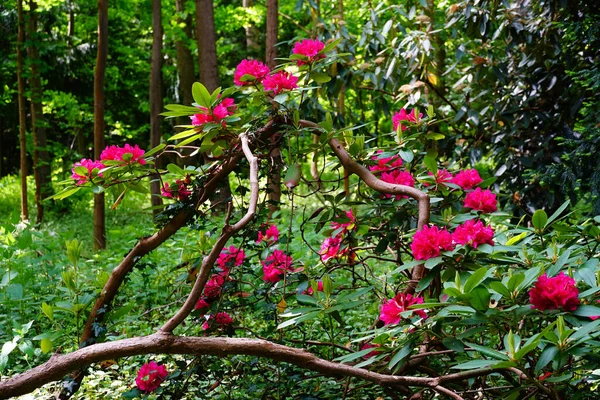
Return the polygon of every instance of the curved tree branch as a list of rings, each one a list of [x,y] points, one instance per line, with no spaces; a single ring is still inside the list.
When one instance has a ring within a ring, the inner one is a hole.
[[[182,337],[160,332],[147,336],[95,344],[64,355],[56,354],[45,363],[26,372],[0,382],[0,399],[26,394],[47,383],[61,379],[66,374],[73,371],[83,369],[93,363],[111,359],[151,353],[171,354],[206,355],[222,357],[233,355],[251,355],[288,363],[332,377],[356,377],[385,387],[404,388],[408,386],[427,387],[439,392],[457,399],[462,397],[441,386],[444,382],[462,380],[479,376],[485,376],[500,369],[485,368],[441,377],[420,377],[387,375],[343,364],[336,363],[322,359],[305,350],[273,343],[269,341],[257,339],[213,337]]]
[[[203,259],[202,264],[195,283],[187,299],[179,311],[160,328],[160,332],[170,333],[190,314],[199,298],[209,278],[211,270],[228,240],[250,222],[255,215],[259,196],[258,171],[258,163],[257,159],[252,153],[249,146],[249,141],[247,133],[243,133],[240,137],[243,152],[250,165],[250,185],[251,189],[250,202],[247,212],[238,222],[233,225],[226,224],[223,229],[221,234],[208,255]]]

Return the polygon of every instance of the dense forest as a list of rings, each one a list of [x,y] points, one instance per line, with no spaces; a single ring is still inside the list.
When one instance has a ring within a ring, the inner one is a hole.
[[[516,0],[371,2],[256,0],[5,0],[0,6],[0,276],[1,399],[36,391],[35,396],[90,398],[382,398],[525,399],[593,398],[600,378],[599,308],[600,178],[600,10],[594,0]],[[113,394],[107,374],[116,379]]]

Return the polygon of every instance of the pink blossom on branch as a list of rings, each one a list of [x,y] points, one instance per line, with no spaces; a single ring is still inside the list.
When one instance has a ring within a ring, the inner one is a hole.
[[[93,170],[96,169],[100,170],[106,167],[99,161],[95,161],[83,158],[79,162],[75,163],[72,169],[72,178],[76,181],[76,185],[81,185],[87,182],[92,180],[95,176],[102,177],[102,173],[98,172],[95,175]],[[87,174],[83,175],[78,174],[75,170],[76,167],[83,167],[87,169]]]
[[[395,297],[386,301],[381,307],[380,319],[387,325],[392,324],[398,324],[402,318],[401,313],[409,310],[409,306],[423,303],[423,297],[414,297],[410,294],[398,293]],[[417,309],[412,312],[425,320],[427,316],[425,311],[421,309]]]
[[[275,224],[271,224],[265,231],[259,230],[258,234],[258,238],[256,242],[257,243],[259,243],[263,241],[271,244],[277,242],[279,238],[280,233],[277,228]]]
[[[397,112],[393,115],[392,119],[394,130],[397,130],[400,125],[403,132],[408,129],[408,126],[402,125],[402,121],[407,121],[413,123],[417,123],[416,113],[416,109],[414,109],[408,114],[405,109],[404,108]],[[419,115],[419,120],[424,116],[421,112]]]
[[[388,183],[414,187],[415,181],[411,174],[407,171],[393,170],[389,172],[383,172],[381,175],[381,180]],[[397,201],[403,198],[407,198],[407,196],[398,194],[394,196]],[[384,194],[383,197],[386,198],[390,198],[394,195],[388,194]]]
[[[485,226],[482,221],[469,220],[458,226],[452,234],[452,238],[454,242],[463,245],[469,245],[475,248],[482,244],[494,245],[493,239],[494,233],[493,229],[489,226]]]
[[[471,189],[483,181],[479,174],[477,170],[473,169],[468,169],[461,171],[455,175],[451,182],[461,187],[462,189],[467,190]]]
[[[157,389],[164,379],[167,377],[168,373],[166,368],[164,365],[160,365],[153,361],[150,362],[143,365],[140,369],[138,373],[135,381],[138,388],[140,390],[147,393],[151,392]]]
[[[276,95],[285,90],[292,90],[297,88],[297,84],[298,78],[292,74],[288,72],[284,71],[279,71],[264,79],[262,83],[266,91],[272,91]]]
[[[432,172],[428,172],[428,175],[433,177],[434,178],[436,187],[442,185],[446,185],[446,183],[448,183],[452,182],[453,177],[451,173],[444,169],[439,169],[436,174],[430,173]],[[427,186],[431,186],[431,184],[427,182],[423,182],[424,186],[429,187]]]
[[[236,68],[234,75],[234,83],[238,86],[243,86],[261,83],[263,79],[267,77],[270,73],[268,66],[261,62],[256,60],[242,60]],[[253,78],[249,80],[242,80],[244,75],[248,75]]]
[[[194,308],[196,310],[205,310],[209,308],[210,308],[210,304],[208,302],[206,298],[202,298],[198,300]]]
[[[214,299],[220,296],[222,287],[225,282],[225,277],[219,274],[213,274],[207,282],[204,289],[204,295],[208,300]]]
[[[280,281],[286,272],[293,271],[292,264],[292,258],[280,250],[274,250],[272,254],[266,258],[266,260],[262,261],[263,271],[263,280],[266,282],[270,282],[275,283]]]
[[[225,98],[211,109],[204,107],[199,107],[200,113],[191,116],[191,125],[200,126],[209,123],[220,123],[223,128],[227,127],[224,119],[230,116],[235,112],[237,108],[232,98]]]
[[[576,310],[580,302],[578,297],[579,293],[574,279],[561,272],[559,274],[549,279],[546,274],[541,275],[538,279],[534,287],[529,291],[530,301],[533,308],[538,309],[542,311],[552,309],[562,309],[565,311],[572,311]]]
[[[341,256],[345,251],[340,252],[341,240],[341,236],[332,237],[326,238],[322,244],[319,252],[322,262],[326,262],[327,260]]]
[[[99,159],[104,160],[120,161],[126,164],[131,164],[138,163],[141,165],[145,165],[146,161],[143,157],[145,152],[142,148],[141,150],[138,145],[133,146],[126,144],[122,147],[116,146],[114,145],[106,147],[102,152]]]
[[[345,233],[349,230],[355,228],[356,220],[353,214],[352,210],[348,210],[345,214],[346,218],[347,218],[347,222],[339,222],[333,221],[332,220],[331,225],[334,230],[338,230],[341,229],[340,235]]]
[[[161,190],[161,195],[164,197],[173,199],[177,195],[178,200],[182,201],[186,199],[192,192],[188,189],[186,185],[183,181],[178,179],[174,185],[170,186],[168,182],[165,182]]]
[[[216,262],[218,268],[222,270],[227,272],[233,267],[242,265],[244,261],[246,256],[243,250],[239,249],[234,246],[231,246],[222,250]]]
[[[324,43],[318,40],[305,39],[299,42],[296,42],[293,48],[292,53],[304,56],[306,59],[297,60],[296,62],[298,66],[312,63],[320,59],[325,58],[325,55],[321,53],[325,46]]]
[[[464,207],[469,208],[487,213],[495,212],[497,209],[497,202],[496,195],[489,190],[483,190],[480,188],[476,188],[475,190],[468,193],[467,194],[464,200]]]
[[[403,165],[403,161],[398,155],[394,155],[389,157],[380,158],[377,154],[370,159],[377,161],[377,165],[368,167],[371,172],[387,172],[394,169],[397,169]],[[383,153],[379,149],[378,154]]]
[[[323,292],[324,288],[323,289],[323,284],[322,280],[319,280],[317,283],[317,291],[322,292]],[[309,295],[313,295],[313,291],[312,286],[309,286],[309,287],[306,292]]]
[[[452,241],[452,237],[446,229],[441,229],[436,226],[424,226],[421,230],[416,232],[413,237],[413,241],[411,245],[411,249],[416,260],[425,260],[439,256],[442,250],[453,250],[455,246]]]
[[[203,330],[207,330],[211,327],[209,321],[214,320],[218,326],[219,327],[221,328],[229,326],[233,324],[233,319],[228,313],[224,312],[219,312],[215,315],[209,315],[208,319],[204,322],[202,326]]]

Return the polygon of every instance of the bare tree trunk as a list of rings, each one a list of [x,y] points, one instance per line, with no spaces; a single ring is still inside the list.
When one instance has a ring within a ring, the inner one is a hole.
[[[273,145],[269,155],[271,162],[270,172],[268,178],[269,202],[269,216],[272,217],[273,213],[280,209],[279,204],[281,200],[281,173],[283,161],[281,154],[281,150],[278,144],[279,139],[279,135],[274,135],[271,139]],[[277,49],[276,46],[278,38],[278,0],[267,0],[266,42],[266,49],[265,60],[267,65],[272,69],[276,66]]]
[[[40,60],[35,38],[37,34],[37,13],[36,15],[37,4],[34,0],[30,0],[29,37],[32,45],[28,47],[28,54],[31,67],[31,75],[30,79],[31,93],[31,111],[34,153],[33,151],[34,173],[36,184],[36,200],[37,212],[36,223],[42,223],[44,212],[43,199],[52,195],[50,160],[49,154],[46,147],[47,146],[45,122],[43,113],[41,79],[39,66]]]
[[[256,53],[260,50],[260,46],[258,42],[258,38],[259,34],[257,27],[254,23],[250,23],[245,27],[246,39],[246,51],[249,53]],[[243,0],[243,8],[251,8],[254,4],[254,0]]]
[[[25,36],[23,18],[23,0],[17,0],[18,27],[17,50],[17,67],[18,89],[18,97],[19,119],[20,128],[19,132],[20,152],[21,197],[21,221],[29,220],[27,185],[27,168],[26,145],[26,111],[25,86],[23,78],[23,60],[22,47],[25,40]]]
[[[108,48],[108,0],[98,0],[98,38],[96,66],[94,76],[94,157],[98,160],[104,147],[104,131],[105,125],[104,116],[105,110],[104,87],[105,74]],[[95,250],[106,249],[105,211],[105,204],[104,193],[99,193],[94,195],[94,244]]]
[[[153,148],[160,144],[161,136],[160,125],[161,119],[160,114],[162,110],[162,76],[161,72],[162,62],[162,58],[163,32],[161,18],[161,0],[152,0],[152,15],[153,37],[151,67],[150,84],[150,147]],[[150,189],[151,193],[151,203],[153,207],[157,207],[162,206],[160,178],[158,174],[153,174],[151,177]],[[156,215],[160,210],[157,208],[153,208],[153,213]],[[157,159],[155,167],[160,169],[159,161]]]
[[[216,48],[216,34],[214,20],[213,0],[196,0],[196,37],[198,45],[199,59],[199,69],[200,81],[208,90],[212,92],[219,86],[217,57]],[[210,198],[213,209],[217,211],[225,211],[227,200],[232,197],[229,182],[227,179],[218,188],[216,193]]]
[[[185,25],[182,29],[183,33],[183,37],[178,37],[175,41],[177,61],[177,67],[180,84],[179,90],[183,103],[184,104],[190,106],[193,102],[192,91],[191,89],[195,79],[193,55],[183,39],[187,39],[192,37],[192,19],[190,15],[187,15],[185,19],[179,18],[177,21],[178,25],[184,24]],[[176,10],[178,14],[185,11],[185,0],[176,0]],[[187,120],[185,124],[189,124],[189,120]]]

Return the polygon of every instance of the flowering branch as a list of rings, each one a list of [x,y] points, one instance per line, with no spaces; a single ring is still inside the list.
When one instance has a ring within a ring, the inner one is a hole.
[[[305,350],[282,345],[258,339],[211,337],[182,337],[160,332],[151,335],[95,344],[64,355],[56,354],[45,363],[28,371],[0,382],[0,400],[29,393],[47,383],[58,380],[68,373],[85,368],[91,364],[105,360],[151,353],[207,355],[222,357],[233,355],[247,355],[267,358],[291,364],[332,377],[356,377],[389,388],[404,389],[408,386],[428,388],[456,399],[462,399],[457,394],[440,385],[450,382],[460,381],[475,377],[485,376],[504,369],[483,368],[439,377],[419,377],[386,375],[347,365],[336,363],[322,359]],[[514,372],[512,368],[506,370]]]
[[[258,171],[258,163],[257,159],[252,153],[249,146],[249,141],[247,133],[243,133],[240,137],[243,153],[250,165],[250,186],[251,190],[249,207],[246,213],[238,222],[233,225],[225,224],[221,234],[213,247],[207,256],[203,259],[201,267],[193,287],[187,299],[179,311],[160,328],[160,332],[170,333],[190,314],[199,298],[209,278],[211,270],[224,247],[229,239],[249,223],[255,215],[259,196]]]

